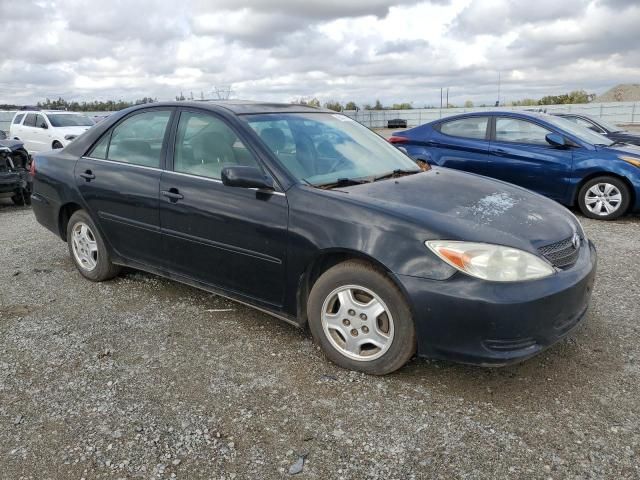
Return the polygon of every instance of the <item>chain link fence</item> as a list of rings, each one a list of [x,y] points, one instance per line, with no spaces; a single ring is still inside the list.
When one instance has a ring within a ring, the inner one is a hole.
[[[484,107],[462,108],[437,108],[402,110],[371,110],[343,111],[344,114],[371,128],[387,128],[389,120],[399,119],[406,120],[409,128],[450,116],[468,112],[489,111],[540,110],[550,113],[580,113],[592,116],[614,124],[622,125],[633,124],[640,125],[640,102],[614,102],[612,103],[600,103],[515,107]]]

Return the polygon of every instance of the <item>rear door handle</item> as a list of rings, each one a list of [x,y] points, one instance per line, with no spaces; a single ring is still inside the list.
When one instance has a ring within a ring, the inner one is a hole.
[[[79,175],[83,178],[88,182],[92,180],[95,179],[95,175],[93,174],[91,170],[87,170]]]
[[[171,188],[171,189],[163,191],[161,191],[161,194],[169,199],[169,201],[173,202],[177,202],[177,201],[182,199],[185,197],[181,194],[180,194],[177,188]]]
[[[491,153],[497,156],[504,156],[508,154],[509,153],[505,150],[501,149],[495,149],[491,151]]]

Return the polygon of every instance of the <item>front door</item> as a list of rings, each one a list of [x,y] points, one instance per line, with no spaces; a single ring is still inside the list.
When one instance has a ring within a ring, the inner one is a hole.
[[[91,151],[77,162],[75,172],[78,188],[93,218],[116,253],[126,259],[157,267],[162,267],[162,246],[159,223],[159,186],[167,140],[165,138],[173,109],[152,109],[147,111],[138,112],[126,118],[107,131]]]
[[[160,220],[167,264],[170,270],[181,275],[233,293],[242,295],[270,306],[279,306],[283,301],[287,236],[288,206],[286,196],[281,192],[266,192],[222,185],[220,172],[225,166],[248,165],[263,168],[253,152],[233,129],[221,118],[209,112],[183,109],[178,122],[173,152],[173,171],[164,171],[160,184]]]
[[[557,200],[564,200],[571,177],[573,156],[571,148],[558,148],[546,142],[546,135],[552,132],[546,128],[528,120],[510,117],[495,117],[495,136],[491,143],[488,175],[521,186]]]

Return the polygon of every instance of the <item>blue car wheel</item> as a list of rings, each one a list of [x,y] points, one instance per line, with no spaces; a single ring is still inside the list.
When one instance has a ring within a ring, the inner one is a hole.
[[[618,218],[624,214],[628,208],[630,203],[630,193],[628,187],[624,182],[617,178],[609,176],[600,176],[592,179],[586,182],[580,190],[578,201],[581,210],[584,215],[590,218],[602,220],[612,220]]]

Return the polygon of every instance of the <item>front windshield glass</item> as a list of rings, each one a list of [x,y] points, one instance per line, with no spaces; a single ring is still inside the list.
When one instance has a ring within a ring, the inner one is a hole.
[[[591,145],[603,145],[608,146],[614,143],[606,137],[586,127],[584,127],[566,119],[561,117],[550,115],[545,116],[545,120],[568,133]]]
[[[618,126],[598,118],[597,119],[593,117],[587,116],[587,118],[589,118],[595,122],[597,124],[601,126],[606,130],[610,132],[619,132],[624,130]]]
[[[348,117],[340,114],[320,113],[276,113],[270,114],[247,115],[245,119],[287,169],[299,180],[317,186],[327,185],[349,181],[369,181],[399,172],[410,173],[422,171],[413,161],[382,138]]]
[[[48,112],[47,116],[50,122],[53,127],[62,127],[85,126],[93,126],[94,124],[92,119],[85,115],[79,114],[49,114]]]

